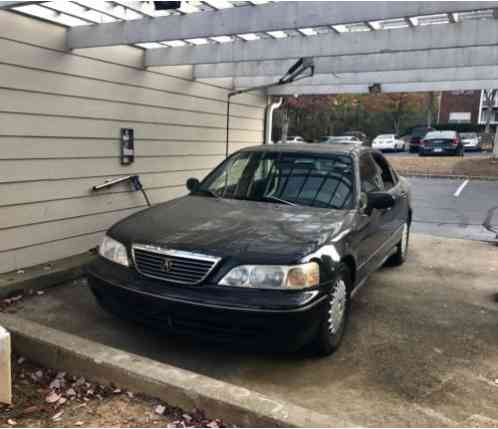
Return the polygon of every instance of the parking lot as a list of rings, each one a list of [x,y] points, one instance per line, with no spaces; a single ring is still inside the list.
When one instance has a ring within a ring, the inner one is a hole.
[[[492,181],[469,180],[463,179],[425,178],[409,177],[413,196],[414,213],[413,220],[413,231],[426,234],[432,234],[446,237],[479,240],[494,240],[496,235],[485,228],[483,224],[493,208],[498,207],[498,182]],[[491,212],[492,221],[498,228],[498,217]]]
[[[465,425],[498,426],[498,338],[496,334],[498,307],[494,301],[498,263],[495,246],[478,242],[442,239],[413,234],[409,260],[402,268],[384,269],[375,274],[354,300],[352,323],[342,348],[335,355],[321,359],[313,358],[305,352],[296,354],[272,353],[199,342],[190,339],[169,337],[115,318],[98,308],[83,280],[56,288],[25,302],[18,314],[24,318],[130,352],[226,381],[330,415],[354,425],[393,426],[444,426]]]

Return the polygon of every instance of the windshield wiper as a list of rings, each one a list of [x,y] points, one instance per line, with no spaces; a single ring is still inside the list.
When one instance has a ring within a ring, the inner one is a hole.
[[[264,199],[272,200],[278,202],[288,205],[293,206],[298,206],[298,204],[282,199],[279,198],[274,196],[265,196]]]

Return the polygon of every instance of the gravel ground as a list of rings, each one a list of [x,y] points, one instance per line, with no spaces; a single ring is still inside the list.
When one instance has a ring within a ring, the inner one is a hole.
[[[485,155],[465,158],[457,157],[444,157],[440,156],[428,157],[411,156],[409,157],[399,157],[386,155],[393,166],[403,175],[420,174],[448,175],[490,177],[498,177],[498,161],[494,160],[488,155]]]

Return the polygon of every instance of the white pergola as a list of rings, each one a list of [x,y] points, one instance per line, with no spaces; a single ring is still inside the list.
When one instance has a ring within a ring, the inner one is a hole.
[[[266,89],[267,95],[357,93],[367,92],[372,84],[380,84],[383,92],[482,89],[498,87],[498,2],[390,2],[266,1],[234,1],[220,0],[183,2],[178,10],[156,11],[152,2],[128,1],[80,1],[66,2],[0,2],[0,7],[67,26],[67,50],[131,44],[144,49],[144,67],[191,65],[193,79],[208,80],[235,89],[264,85],[277,81],[299,57],[312,57],[315,67],[315,76],[295,83]]]

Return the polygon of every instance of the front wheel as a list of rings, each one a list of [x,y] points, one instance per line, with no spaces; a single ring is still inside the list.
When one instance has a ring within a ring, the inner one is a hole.
[[[335,352],[339,347],[344,335],[349,318],[351,303],[350,293],[351,287],[351,278],[349,270],[345,264],[341,264],[337,271],[337,275],[332,286],[327,298],[318,332],[313,343],[315,352],[319,355],[326,356]]]

